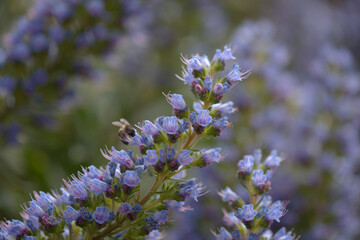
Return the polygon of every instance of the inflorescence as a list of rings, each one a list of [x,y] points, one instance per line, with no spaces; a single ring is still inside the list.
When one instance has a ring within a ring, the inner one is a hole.
[[[4,143],[11,143],[16,142],[16,138],[21,128],[22,123],[28,121],[45,126],[51,125],[54,106],[63,105],[64,101],[73,97],[73,93],[68,87],[69,80],[76,76],[92,77],[93,73],[88,56],[102,56],[110,52],[123,32],[128,18],[134,15],[141,15],[141,11],[126,1],[105,0],[38,0],[32,7],[26,17],[21,18],[14,29],[6,35],[3,48],[0,48],[0,102],[1,136]],[[33,109],[42,109],[41,113]],[[22,117],[13,117],[18,115]]]
[[[221,191],[219,194],[223,202],[227,202],[232,209],[231,213],[223,210],[224,214],[223,221],[227,228],[221,226],[219,234],[214,233],[217,240],[236,240],[245,239],[254,240],[258,239],[267,240],[293,240],[297,239],[290,230],[288,233],[283,227],[274,234],[269,228],[274,221],[280,222],[280,218],[286,214],[287,201],[277,201],[273,202],[271,197],[268,193],[271,187],[271,177],[276,169],[280,164],[282,158],[278,155],[276,150],[273,150],[269,156],[262,162],[262,154],[260,150],[256,150],[253,155],[246,155],[239,161],[237,174],[241,184],[245,189],[249,195],[250,203],[247,204],[244,199],[228,187]]]
[[[186,199],[193,198],[196,202],[198,197],[206,193],[205,187],[195,179],[183,180],[185,170],[194,166],[204,167],[213,162],[220,162],[223,158],[223,154],[220,148],[209,148],[198,150],[194,146],[205,137],[215,137],[220,135],[222,130],[229,126],[227,115],[235,111],[231,102],[221,103],[223,97],[234,85],[248,76],[250,71],[241,70],[236,64],[231,72],[224,76],[216,73],[224,70],[226,63],[234,58],[231,53],[231,49],[225,46],[223,51],[217,50],[211,62],[206,56],[195,56],[190,59],[182,58],[185,65],[184,75],[180,79],[184,80],[185,84],[189,84],[196,100],[191,111],[181,94],[167,94],[166,99],[173,108],[173,115],[159,117],[154,121],[146,120],[138,124],[138,130],[125,131],[121,128],[119,136],[123,143],[131,145],[133,150],[118,150],[114,147],[101,151],[102,155],[109,161],[107,166],[98,168],[94,166],[83,168],[81,172],[64,181],[64,186],[57,191],[51,193],[37,192],[33,193],[33,200],[23,205],[24,210],[21,214],[23,221],[11,220],[1,223],[0,239],[41,239],[45,237],[60,239],[64,238],[75,239],[101,239],[107,236],[111,236],[115,238],[133,239],[146,236],[150,239],[160,239],[162,235],[158,230],[169,221],[168,210],[186,211],[190,209],[185,203]],[[259,172],[256,178],[259,184],[258,188],[264,191],[268,188],[264,187],[260,179],[267,176]],[[143,178],[146,173],[154,178],[152,186],[146,189],[146,185],[150,180]]]

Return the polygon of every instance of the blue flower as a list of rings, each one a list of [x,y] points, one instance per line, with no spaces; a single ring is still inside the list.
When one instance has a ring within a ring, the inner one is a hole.
[[[216,238],[216,240],[233,240],[233,238],[231,234],[223,227],[220,228],[220,233],[218,235],[214,234]]]
[[[217,162],[217,163],[221,161],[222,159],[221,152],[221,148],[215,148],[217,149],[212,149],[202,150],[201,152],[203,156],[202,157],[204,161],[208,163],[213,162]]]
[[[240,219],[237,217],[236,217],[234,212],[231,212],[229,213],[224,210],[223,211],[224,215],[223,220],[224,224],[229,227],[232,227],[236,225],[240,224]]]
[[[49,30],[49,35],[51,39],[55,42],[59,44],[59,43],[63,42],[66,36],[66,32],[62,27],[54,25],[52,25]]]
[[[210,77],[210,76],[207,75],[205,78],[204,82],[204,86],[208,91],[211,90],[212,85],[212,81]]]
[[[146,237],[147,240],[158,240],[163,239],[163,237],[161,233],[157,230],[152,230]]]
[[[158,162],[158,158],[159,160],[156,150],[146,150],[146,154],[148,155],[144,156],[145,164],[145,165],[149,165],[153,166],[157,164]]]
[[[194,159],[190,156],[191,152],[190,150],[182,150],[177,157],[177,162],[181,165],[186,165],[192,162],[193,160]]]
[[[174,116],[170,116],[172,117],[164,117],[163,120],[163,124],[162,126],[166,133],[171,134],[175,134],[178,130],[179,125],[176,117]]]
[[[282,228],[276,232],[272,238],[275,240],[293,240],[297,237],[291,235],[294,234],[290,231],[291,232],[286,232],[286,230],[284,227]]]
[[[207,56],[205,55],[202,56],[198,58],[202,65],[204,65],[208,67],[211,65],[209,60]]]
[[[133,210],[133,211],[137,213],[141,211],[142,211],[143,208],[142,207],[140,204],[136,203],[135,205],[134,203]]]
[[[87,200],[89,197],[85,187],[84,184],[77,181],[73,181],[70,183],[65,182],[65,184],[67,187],[70,195],[78,199],[85,200]]]
[[[266,183],[267,181],[267,177],[264,173],[262,169],[258,169],[253,171],[253,175],[252,179],[254,183],[255,186],[258,187]]]
[[[254,160],[253,156],[249,155],[245,155],[244,158],[244,160],[240,160],[237,166],[240,173],[250,174],[254,165]]]
[[[196,183],[194,178],[193,178],[184,183],[180,184],[180,186],[178,192],[177,192],[183,199],[184,201],[187,197],[191,197],[192,198],[196,201],[198,201],[197,197],[201,196],[205,194],[204,187],[201,183]]]
[[[141,129],[145,134],[154,136],[158,134],[160,130],[157,126],[150,121],[149,120],[145,120],[144,124],[141,128]]]
[[[272,150],[270,155],[266,158],[265,163],[266,164],[268,168],[274,168],[280,165],[281,159],[277,154],[277,151],[276,150]]]
[[[180,125],[178,131],[179,135],[180,134],[184,132],[188,129],[189,129],[189,123],[187,121],[183,121]]]
[[[122,203],[122,204],[119,208],[119,212],[123,214],[127,214],[131,212],[133,209],[131,205],[132,204],[126,203]]]
[[[24,210],[30,215],[32,216],[41,217],[44,213],[45,215],[45,213],[41,207],[39,206],[35,200],[29,202],[29,207]]]
[[[219,83],[216,83],[216,84],[213,89],[213,93],[216,95],[222,94],[223,92],[223,84]]]
[[[196,117],[197,119],[196,114],[195,112],[191,112],[189,118],[190,121],[192,125],[195,125],[196,123]],[[201,110],[200,108],[199,110]]]
[[[208,126],[211,122],[212,120],[212,116],[211,118],[209,110],[200,110],[198,113],[198,114],[196,119],[198,124],[204,127]]]
[[[24,223],[18,220],[13,220],[9,221],[9,220],[4,223],[3,223],[1,227],[6,232],[8,236],[16,238],[18,236],[23,234],[27,229]]]
[[[238,209],[236,214],[237,217],[246,221],[252,221],[256,215],[257,213],[256,209],[255,211],[252,204],[247,204],[249,205],[243,205],[242,208],[240,208]]]
[[[193,58],[188,60],[187,62],[188,68],[198,71],[202,71],[203,66],[202,65],[199,59],[197,58],[199,57],[194,56]]]
[[[282,205],[281,201],[277,201],[275,202],[265,210],[265,219],[269,221],[274,220],[275,220],[278,222],[280,222],[279,218],[280,218],[285,215],[286,211],[283,204]]]
[[[104,2],[99,0],[90,0],[90,1],[86,3],[86,8],[90,15],[95,16],[100,16],[104,11]]]
[[[30,48],[25,43],[19,42],[21,43],[18,43],[11,48],[9,55],[10,59],[14,60],[12,61],[24,62],[29,59],[30,55],[31,55]]]
[[[63,210],[63,216],[67,224],[71,224],[72,221],[76,221],[80,216],[79,212],[77,210],[70,206],[66,206],[66,210]]]
[[[249,76],[250,72],[242,69],[240,70],[239,66],[234,64],[233,69],[226,77],[226,81],[227,80],[232,83],[236,81],[241,81]]]
[[[120,164],[125,166],[129,169],[131,169],[134,167],[134,163],[127,153],[127,152],[123,151],[125,150],[117,151],[113,146],[110,152],[108,149],[109,155],[102,151],[101,152],[104,157],[109,160]]]
[[[94,166],[92,165],[88,167],[88,170],[85,168],[82,169],[84,173],[84,176],[88,177],[92,179],[95,178],[100,179],[101,176],[102,178],[103,173],[98,169]]]
[[[85,176],[82,179],[85,185],[89,190],[90,191],[96,195],[98,195],[107,191],[110,187],[108,184],[100,180],[95,178],[96,179],[91,179]]]
[[[260,149],[256,149],[253,154],[255,162],[259,164],[261,160],[262,156],[262,153]]]
[[[193,208],[186,206],[185,207],[185,202],[179,202],[175,200],[169,200],[171,201],[167,201],[166,204],[167,209],[172,210],[180,211],[184,212],[185,211],[190,210]]]
[[[213,57],[212,62],[215,62],[220,58],[221,54],[221,49],[216,49],[216,51]]]
[[[0,81],[0,89],[4,90],[7,93],[11,93],[15,90],[16,84],[16,80],[12,77],[7,75],[5,76],[1,76]]]
[[[138,185],[140,181],[140,179],[136,172],[134,171],[127,170],[124,174],[123,176],[124,178],[124,182],[127,186],[132,187],[134,187]]]
[[[169,94],[164,96],[166,97],[166,98],[169,103],[175,110],[178,110],[183,111],[187,109],[187,107],[182,95],[178,94]]]
[[[231,204],[235,202],[239,197],[239,196],[228,187],[226,187],[226,188],[218,193],[221,198],[223,202],[229,202]]]
[[[228,48],[226,44],[224,47],[224,49],[220,56],[219,57],[222,62],[226,62],[225,61],[236,59],[235,58],[232,54],[231,52],[231,48]]]
[[[237,110],[233,107],[234,103],[231,101],[228,102],[223,104],[220,103],[212,105],[212,110],[217,110],[220,114],[224,115],[222,114],[229,114],[234,112]]]
[[[158,212],[157,212],[152,215],[153,216],[153,220],[159,224],[165,224],[168,219],[168,210],[163,210]]]
[[[53,209],[56,202],[56,199],[54,197],[47,193],[40,191],[40,196],[39,194],[35,192],[34,194],[35,200],[36,198],[37,203],[41,208],[47,210],[45,211],[51,212]]]
[[[54,5],[52,9],[52,13],[57,20],[61,22],[65,21],[66,20],[71,17],[71,16],[73,12],[71,6],[70,7],[67,3],[63,2],[60,1],[55,4]]]
[[[164,149],[160,149],[159,154],[159,161],[162,163],[166,163],[166,153]]]
[[[88,209],[83,207],[79,209],[79,213],[82,219],[86,220],[87,221],[92,221],[93,219],[92,213],[86,210]]]
[[[214,123],[214,127],[217,129],[223,130],[224,129],[228,126],[229,126],[229,122],[227,120],[229,119],[226,117],[224,117],[218,120]]]
[[[99,206],[101,207],[96,207],[96,209],[93,214],[93,217],[95,221],[99,224],[102,224],[106,222],[107,221],[108,221],[109,216],[108,211],[108,207],[104,206]]]
[[[186,72],[186,75],[184,72],[183,78],[182,78],[178,76],[179,79],[185,82],[183,83],[186,84],[187,84],[191,86],[197,84],[195,83],[199,83],[199,78],[195,78],[192,74],[191,72]]]
[[[38,34],[31,36],[30,40],[30,44],[31,48],[34,52],[40,52],[46,50],[48,47],[48,41],[45,35],[43,34]]]
[[[172,161],[174,158],[176,154],[176,152],[174,148],[168,148],[167,151],[167,155],[166,157],[167,161]]]

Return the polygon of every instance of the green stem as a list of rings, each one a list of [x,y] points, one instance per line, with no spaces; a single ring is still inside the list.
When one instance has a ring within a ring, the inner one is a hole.
[[[111,200],[111,210],[114,211],[115,211],[115,202],[112,198]]]
[[[144,205],[152,196],[155,191],[161,186],[166,179],[167,177],[168,171],[164,171],[162,174],[158,175],[154,184],[151,188],[139,203],[140,205]]]
[[[151,205],[147,206],[144,206],[143,210],[147,210],[153,207],[162,201],[163,200],[160,196],[160,198],[149,204]]]
[[[69,227],[69,240],[73,240],[73,232],[72,227]]]
[[[139,187],[137,195],[136,201],[139,202],[141,193],[141,181],[139,184]]]
[[[92,238],[94,240],[98,240],[106,236],[118,227],[118,224],[122,224],[125,220],[125,218],[117,224],[111,225],[113,224],[111,224],[106,228]]]

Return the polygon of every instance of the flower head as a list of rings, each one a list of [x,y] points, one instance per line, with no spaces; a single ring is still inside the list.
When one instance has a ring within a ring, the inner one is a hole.
[[[178,110],[183,111],[187,109],[187,107],[182,95],[178,94],[167,94],[169,95],[165,95],[167,100],[175,110]]]
[[[245,155],[244,158],[244,160],[240,160],[237,166],[240,173],[250,174],[254,165],[254,160],[253,156],[249,155]]]
[[[226,117],[224,117],[218,120],[214,123],[214,127],[217,129],[223,130],[224,129],[228,126],[229,126],[229,122],[227,120],[229,119]]]
[[[122,203],[122,204],[119,208],[119,212],[123,214],[127,214],[131,212],[133,209],[131,205],[132,204],[126,203]]]
[[[219,57],[222,62],[224,62],[229,60],[233,60],[236,58],[232,55],[231,51],[231,47],[230,49],[226,44],[224,47],[224,49],[221,53]]]
[[[215,235],[216,239],[217,240],[232,240],[234,239],[232,235],[223,227],[220,228],[220,233],[218,234],[212,233]]]
[[[198,71],[202,71],[203,66],[202,65],[198,57],[194,56],[193,58],[188,60],[187,62],[188,68]]]
[[[256,209],[255,211],[252,204],[247,204],[249,205],[243,205],[243,207],[238,209],[237,211],[237,215],[236,216],[246,221],[252,221],[256,215],[257,213]]]
[[[225,114],[229,114],[235,112],[236,110],[237,109],[233,107],[234,103],[231,101],[228,102],[223,104],[221,103],[215,104],[212,106],[212,110],[214,110],[218,111],[221,115]]]
[[[235,202],[239,197],[237,194],[228,187],[226,187],[226,188],[218,193],[221,198],[223,202],[229,202],[231,204]]]
[[[193,158],[190,156],[191,152],[190,150],[182,150],[179,154],[176,160],[177,160],[177,162],[181,165],[187,165],[193,161]]]
[[[280,222],[279,218],[280,218],[286,214],[285,203],[284,205],[281,201],[277,201],[275,202],[265,210],[265,219],[269,221],[274,220],[275,220],[278,222]]]
[[[158,134],[160,130],[157,126],[150,121],[146,120],[145,120],[144,124],[141,128],[141,129],[145,134],[154,136]]]
[[[217,163],[221,161],[223,157],[221,155],[221,148],[215,148],[217,149],[212,149],[202,150],[201,152],[203,156],[202,156],[205,162],[209,163],[211,162],[215,162]]]
[[[258,187],[265,184],[268,179],[266,175],[264,173],[262,169],[257,169],[259,170],[254,170],[253,172],[253,176],[252,180],[253,180],[255,186]]]
[[[41,216],[45,214],[45,213],[41,207],[39,206],[35,200],[29,202],[29,207],[24,210],[31,216],[41,217]]]
[[[16,237],[28,232],[28,230],[25,224],[22,222],[18,220],[13,220],[9,221],[9,220],[5,222],[0,226],[1,228],[1,229],[5,231],[9,237],[13,237],[16,238]]]
[[[186,182],[181,184],[177,193],[185,200],[187,197],[191,197],[192,198],[196,201],[198,201],[197,197],[204,195],[206,193],[205,190],[204,186],[200,183],[196,183],[195,180],[196,179],[190,179],[190,180]]]
[[[174,116],[170,116],[172,117],[164,117],[163,120],[163,124],[162,126],[166,133],[171,134],[175,134],[178,130],[179,125],[176,117]]]
[[[242,80],[247,78],[250,74],[250,71],[247,71],[243,69],[239,69],[241,68],[237,65],[234,65],[232,71],[226,76],[226,80],[227,80],[232,83],[236,82],[237,81],[242,81]]]
[[[212,85],[212,81],[210,77],[210,76],[207,75],[205,78],[204,83],[205,89],[209,91],[210,90],[211,90]]]
[[[85,187],[83,183],[77,181],[73,181],[70,183],[65,182],[66,187],[67,186],[69,194],[74,197],[78,199],[85,200],[87,200],[89,197],[88,192],[87,192]]]
[[[91,179],[89,178],[84,176],[82,179],[84,184],[89,190],[91,192],[95,194],[96,195],[98,195],[107,191],[110,187],[108,184],[98,179],[94,178],[95,179]]]
[[[96,209],[93,214],[93,217],[95,221],[99,224],[102,224],[106,222],[107,220],[108,222],[109,215],[108,211],[108,207],[104,206],[99,206],[101,207],[96,207]]]
[[[270,155],[265,159],[265,164],[266,164],[268,168],[274,168],[280,165],[281,159],[277,154],[277,151],[276,150],[272,150]]]
[[[76,221],[80,216],[79,212],[77,210],[70,206],[66,206],[66,210],[63,211],[63,216],[67,224],[69,224],[73,221]]]
[[[146,150],[146,154],[148,154],[144,156],[145,164],[146,165],[151,165],[153,166],[157,164],[158,162],[159,157],[158,156],[156,152],[156,150]]]
[[[212,120],[212,116],[211,118],[209,110],[200,110],[198,113],[198,114],[196,119],[198,124],[204,127],[208,126],[211,122]]]
[[[124,178],[124,182],[127,186],[132,187],[134,187],[138,185],[140,181],[140,179],[136,172],[134,171],[127,170],[124,174],[123,176]]]

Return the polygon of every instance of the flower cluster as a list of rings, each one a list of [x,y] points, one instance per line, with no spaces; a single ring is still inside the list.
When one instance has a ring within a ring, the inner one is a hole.
[[[194,147],[205,136],[218,136],[229,124],[226,115],[234,111],[229,103],[219,103],[219,99],[214,97],[212,85],[234,85],[236,80],[229,80],[225,77],[213,78],[215,74],[224,68],[226,61],[233,58],[228,47],[221,53],[217,52],[212,62],[208,61],[206,56],[202,57],[202,62],[197,63],[196,70],[191,69],[192,61],[185,60],[190,74],[195,74],[197,79],[197,85],[204,86],[205,81],[209,81],[205,97],[193,91],[197,99],[192,112],[181,94],[167,94],[166,98],[173,108],[175,115],[158,117],[155,121],[147,120],[138,124],[139,131],[135,129],[123,119],[112,124],[121,127],[119,136],[123,143],[135,148],[131,150],[118,150],[114,147],[101,151],[103,156],[109,161],[107,166],[98,168],[94,166],[83,168],[81,172],[64,181],[64,185],[59,192],[46,193],[42,192],[34,193],[33,200],[23,206],[24,210],[22,213],[23,221],[13,220],[1,223],[1,237],[6,239],[11,238],[40,239],[46,236],[57,238],[61,237],[101,239],[107,236],[113,236],[127,238],[143,237],[147,235],[149,239],[158,239],[161,235],[158,231],[169,219],[168,210],[185,211],[191,209],[184,204],[187,199],[191,198],[197,201],[198,197],[206,193],[204,186],[195,179],[183,180],[185,170],[193,166],[202,167],[222,160],[223,156],[220,148],[208,148],[199,150]],[[153,185],[146,191],[146,182],[141,179],[147,174],[154,177]],[[245,76],[239,73],[238,82]],[[197,57],[192,60],[196,61]]]
[[[251,143],[248,139],[240,140],[241,148],[250,149],[261,139],[266,149],[275,148],[285,152],[296,166],[291,169],[291,178],[293,193],[301,191],[301,195],[296,197],[298,203],[293,205],[296,210],[297,226],[313,226],[312,229],[302,234],[305,238],[320,239],[333,237],[338,238],[342,237],[350,239],[355,238],[360,234],[358,217],[359,206],[356,201],[359,197],[359,191],[355,191],[349,188],[349,184],[359,181],[358,175],[359,167],[357,163],[359,152],[358,148],[360,137],[358,133],[360,112],[356,106],[360,99],[359,71],[356,64],[356,56],[346,47],[339,47],[339,43],[334,39],[327,37],[332,25],[316,30],[307,25],[307,31],[312,31],[321,41],[313,42],[302,38],[302,45],[308,50],[296,55],[295,47],[281,41],[285,38],[272,22],[267,20],[253,22],[247,22],[240,26],[234,37],[233,45],[239,50],[233,54],[254,66],[254,70],[263,81],[264,85],[264,92],[257,91],[257,97],[250,96],[251,89],[247,88],[247,93],[238,95],[234,102],[236,107],[240,108],[242,113],[241,125],[251,126],[246,130],[252,129],[251,134],[256,139]],[[307,216],[315,209],[322,212],[309,220]],[[328,8],[321,4],[316,6],[321,11]],[[294,143],[299,141],[303,142],[301,149]],[[236,131],[235,137],[240,135],[241,129]],[[290,193],[283,190],[282,194],[288,194],[292,197]],[[307,21],[308,15],[305,19],[300,19],[296,21]],[[346,229],[343,233],[340,229]],[[240,147],[236,145],[234,149]],[[295,176],[299,174],[300,178]]]
[[[68,81],[75,76],[82,76],[91,77],[93,73],[88,56],[101,56],[111,51],[120,35],[124,30],[127,19],[135,13],[140,14],[138,10],[125,1],[83,0],[57,0],[53,1],[45,0],[39,0],[29,11],[27,16],[20,19],[15,27],[5,38],[3,48],[0,48],[0,94],[1,102],[0,117],[2,121],[1,134],[6,142],[13,142],[21,128],[17,127],[14,131],[15,121],[13,115],[21,114],[21,121],[17,118],[17,123],[31,121],[43,126],[50,126],[52,115],[50,110],[56,105],[63,105],[65,99],[69,100],[74,95],[68,87]],[[36,108],[46,109],[41,113],[29,110]],[[28,118],[23,118],[24,114]]]
[[[228,187],[220,192],[218,192],[223,202],[227,202],[234,211],[228,212],[224,211],[224,216],[223,221],[227,228],[223,227],[220,228],[220,233],[214,234],[218,240],[249,239],[249,240],[264,239],[275,240],[282,239],[293,240],[297,238],[290,232],[286,232],[285,227],[273,234],[269,228],[274,221],[280,222],[280,218],[285,215],[287,202],[283,201],[277,201],[273,202],[269,192],[271,185],[271,177],[275,170],[283,159],[277,155],[277,151],[273,150],[269,156],[262,162],[262,154],[260,150],[256,150],[253,155],[246,155],[238,164],[238,176],[242,185],[246,190],[249,195],[250,203],[246,204],[242,197],[237,194]]]

